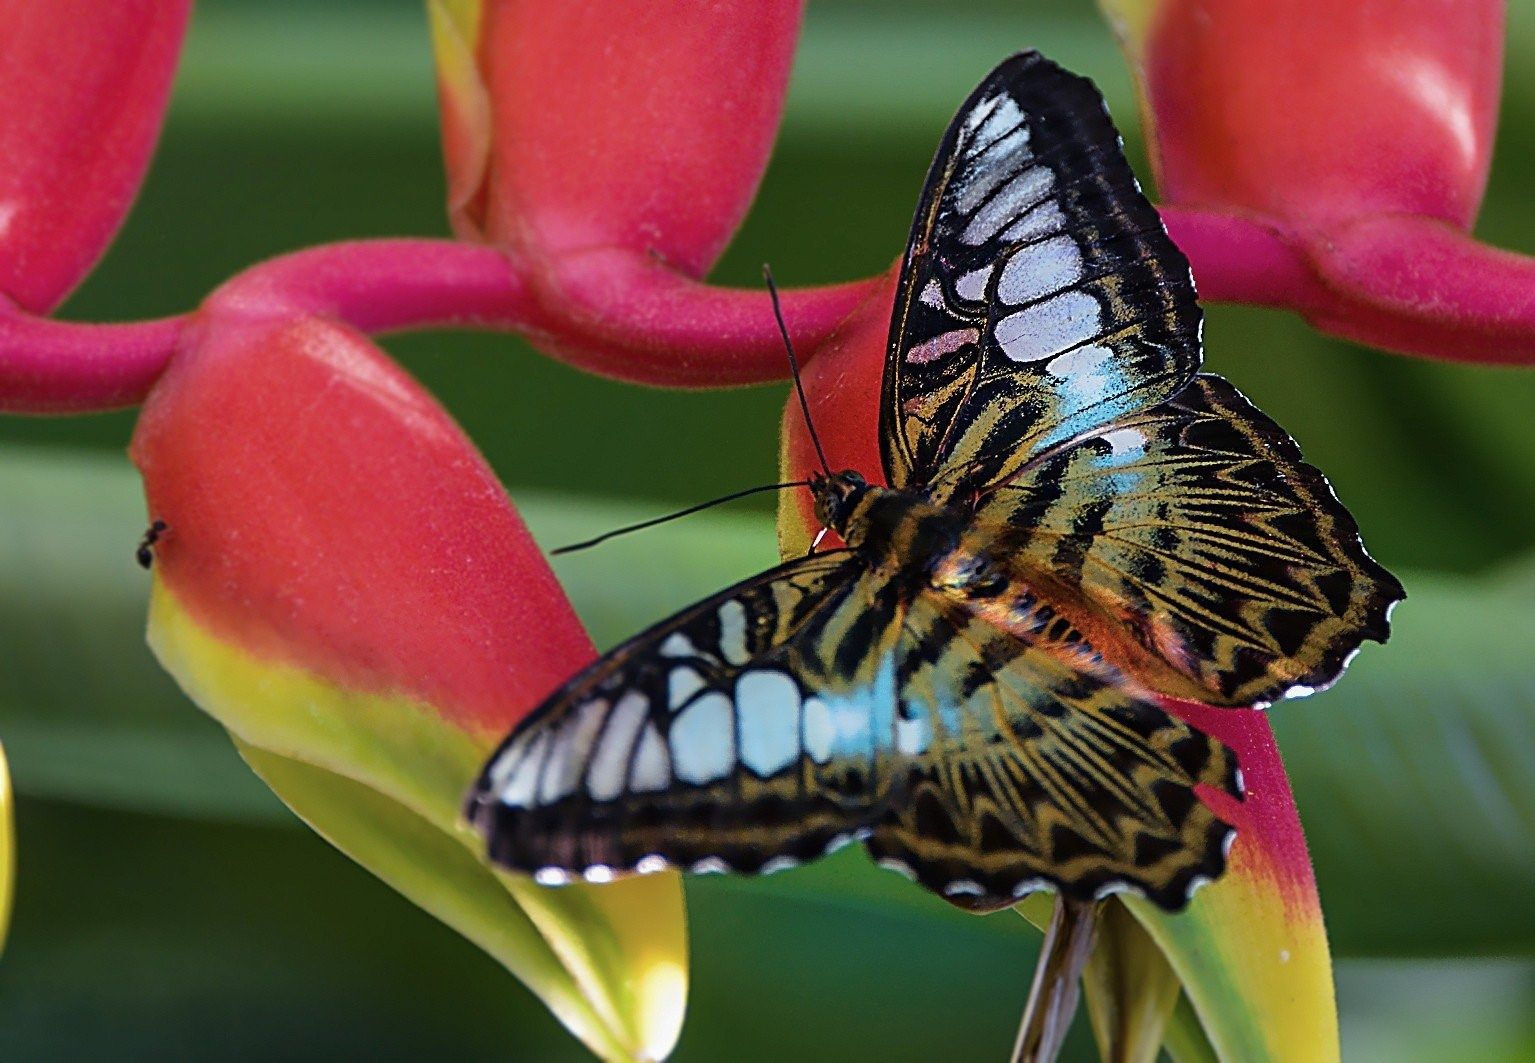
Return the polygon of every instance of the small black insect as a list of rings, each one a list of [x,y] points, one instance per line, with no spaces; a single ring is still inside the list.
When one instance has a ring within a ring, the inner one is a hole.
[[[135,555],[138,563],[141,567],[147,570],[152,567],[154,559],[153,548],[168,529],[166,521],[158,520],[153,521],[138,544]]]

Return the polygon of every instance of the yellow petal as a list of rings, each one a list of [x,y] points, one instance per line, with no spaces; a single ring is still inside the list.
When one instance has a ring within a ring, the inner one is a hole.
[[[483,189],[489,162],[492,133],[492,115],[490,99],[477,60],[483,4],[478,0],[428,0],[428,11],[437,66],[439,100],[448,183],[449,217],[455,233],[462,239],[480,239],[483,234]]]
[[[14,883],[16,863],[12,783],[3,745],[0,745],[0,952],[7,938],[14,897]]]
[[[149,641],[158,658],[193,700],[228,728],[247,761],[294,811],[326,838],[398,891],[479,945],[539,995],[559,1019],[603,1060],[658,1060],[670,1053],[679,1032],[687,988],[685,922],[679,875],[669,873],[599,886],[536,887],[529,879],[501,875],[482,859],[482,842],[459,821],[461,798],[488,753],[490,741],[450,726],[432,707],[413,699],[351,690],[299,668],[258,657],[205,631],[157,578],[151,594]]]

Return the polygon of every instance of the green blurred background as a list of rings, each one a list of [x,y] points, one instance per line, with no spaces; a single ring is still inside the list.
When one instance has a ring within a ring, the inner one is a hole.
[[[0,726],[18,785],[20,876],[16,921],[0,975],[0,1059],[245,1059],[330,1057],[579,1060],[583,1053],[509,975],[303,830],[247,773],[223,737],[157,671],[142,643],[143,580],[130,555],[144,518],[123,454],[133,413],[57,420],[0,419]],[[1355,512],[1377,557],[1411,576],[1398,647],[1367,651],[1348,683],[1275,715],[1313,845],[1339,966],[1346,1055],[1363,1060],[1535,1059],[1535,777],[1535,566],[1526,562],[1535,507],[1535,373],[1414,362],[1322,338],[1286,314],[1215,306],[1207,330],[1209,367],[1228,376],[1291,431]],[[179,312],[254,259],[348,236],[445,233],[431,65],[423,12],[413,0],[203,0],[194,21],[163,142],[139,203],[111,252],[63,313],[103,321]],[[1034,936],[1016,917],[966,918],[848,853],[819,867],[757,883],[709,879],[690,886],[695,992],[677,1060],[1002,1058],[1029,983]],[[815,284],[878,272],[900,251],[922,175],[951,109],[1005,51],[1034,46],[1099,81],[1145,175],[1130,78],[1090,3],[883,3],[819,0],[807,19],[781,140],[752,213],[714,278],[749,285],[766,259],[784,284]],[[649,391],[581,375],[504,336],[431,333],[385,342],[455,413],[551,544],[774,477],[781,386],[703,393]],[[601,644],[773,557],[770,499],[563,561],[559,570]],[[1499,150],[1480,232],[1501,245],[1535,253],[1535,6],[1514,4]]]

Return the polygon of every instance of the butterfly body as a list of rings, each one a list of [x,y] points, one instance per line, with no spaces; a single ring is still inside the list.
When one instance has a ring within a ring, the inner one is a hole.
[[[553,692],[509,737],[486,766],[465,807],[494,862],[549,883],[661,869],[770,873],[860,839],[874,857],[958,906],[987,912],[1044,887],[1084,901],[1131,889],[1172,910],[1223,869],[1233,832],[1199,793],[1243,794],[1235,755],[1166,711],[1163,695],[1233,706],[1263,704],[1328,686],[1366,638],[1382,641],[1401,586],[1363,551],[1354,521],[1285,433],[1220,377],[1200,373],[1200,314],[1187,264],[1140,193],[1093,85],[1030,52],[1005,61],[970,96],[944,136],[917,210],[894,309],[879,416],[884,486],[851,471],[811,476],[816,516],[845,544],[784,563],[703,600],[630,639]]]

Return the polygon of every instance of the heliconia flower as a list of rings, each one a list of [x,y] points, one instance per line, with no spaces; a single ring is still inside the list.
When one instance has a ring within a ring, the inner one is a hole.
[[[372,332],[453,324],[516,330],[556,357],[619,378],[672,386],[718,386],[783,378],[785,361],[765,293],[715,288],[701,281],[747,210],[778,126],[801,2],[684,4],[662,14],[641,0],[431,0],[451,220],[459,241],[382,241],[317,248],[255,267],[195,312],[168,320],[105,326],[42,319],[103,249],[141,177],[159,123],[187,2],[0,2],[0,80],[10,101],[0,146],[0,410],[53,413],[148,403],[134,442],[153,520],[166,522],[154,550],[151,640],[168,669],[232,734],[253,767],[321,834],[513,969],[599,1056],[659,1059],[675,1040],[686,983],[680,891],[674,875],[552,892],[489,871],[458,819],[458,801],[494,740],[591,655],[591,646],[499,486],[452,421],[366,338]],[[1491,137],[1502,20],[1497,4],[1364,6],[1104,0],[1124,27],[1145,91],[1171,230],[1193,259],[1205,297],[1292,306],[1326,329],[1393,348],[1452,358],[1535,359],[1535,288],[1527,260],[1481,247],[1465,235],[1482,189]],[[1087,979],[1095,1029],[1132,1053],[1176,1034],[1242,1059],[1335,1056],[1337,1037],[1327,946],[1302,836],[1264,716],[1254,712],[1173,707],[1239,752],[1251,795],[1228,815],[1242,831],[1228,873],[1178,918],[1116,900]],[[838,462],[877,471],[874,420],[895,276],[784,294],[818,424]],[[812,467],[798,419],[785,422],[785,464],[797,473]],[[787,551],[807,535],[798,495],[779,524]]]
[[[592,647],[546,563],[488,467],[445,412],[361,333],[316,317],[272,317],[213,300],[187,331],[187,343],[147,401],[132,444],[155,527],[149,643],[190,696],[228,729],[251,766],[316,830],[411,899],[478,943],[532,988],[595,1053],[606,1059],[659,1059],[678,1036],[686,987],[684,922],[679,880],[671,873],[613,885],[550,891],[492,872],[459,817],[462,794],[490,749],[545,693],[592,656]]]
[[[5,0],[0,3],[0,86],[4,86],[4,102],[0,104],[0,287],[0,295],[35,313],[52,309],[83,278],[107,246],[127,212],[149,162],[161,124],[191,0]]]
[[[1190,257],[1204,297],[1290,307],[1326,331],[1388,349],[1436,357],[1489,362],[1535,362],[1535,259],[1490,247],[1469,236],[1487,181],[1499,105],[1505,6],[1500,0],[1410,0],[1389,4],[1348,4],[1303,0],[1278,5],[1257,0],[1099,0],[1120,34],[1141,89],[1154,167],[1169,229]]]
[[[493,243],[514,253],[543,312],[529,339],[568,362],[627,379],[682,386],[717,386],[783,377],[785,362],[764,292],[721,289],[699,283],[745,215],[766,164],[780,117],[803,0],[658,6],[638,0],[556,5],[533,0],[430,0],[451,214],[458,235]],[[785,294],[797,337],[812,347],[867,294],[867,282]]]
[[[1167,709],[1227,744],[1238,755],[1248,794],[1241,803],[1216,793],[1204,796],[1239,833],[1225,875],[1196,895],[1186,911],[1174,915],[1134,897],[1110,898],[1084,985],[1104,1059],[1153,1058],[1176,1015],[1180,986],[1197,1028],[1179,1032],[1206,1040],[1220,1058],[1249,1060],[1326,1059],[1338,1057],[1338,1028],[1329,949],[1309,857],[1290,789],[1265,715],[1257,710],[1216,708],[1164,699]],[[833,468],[855,468],[877,479],[880,462],[877,421],[888,330],[899,267],[895,268],[875,295],[842,325],[833,339],[810,359],[802,374],[811,415]],[[797,402],[790,401],[783,414],[781,470],[785,481],[804,479],[820,467]],[[805,491],[784,493],[779,523],[780,551],[787,557],[803,554],[818,525]],[[1041,894],[1019,907],[1042,925],[1049,917],[1049,900]],[[1114,915],[1122,905],[1133,919]]]

